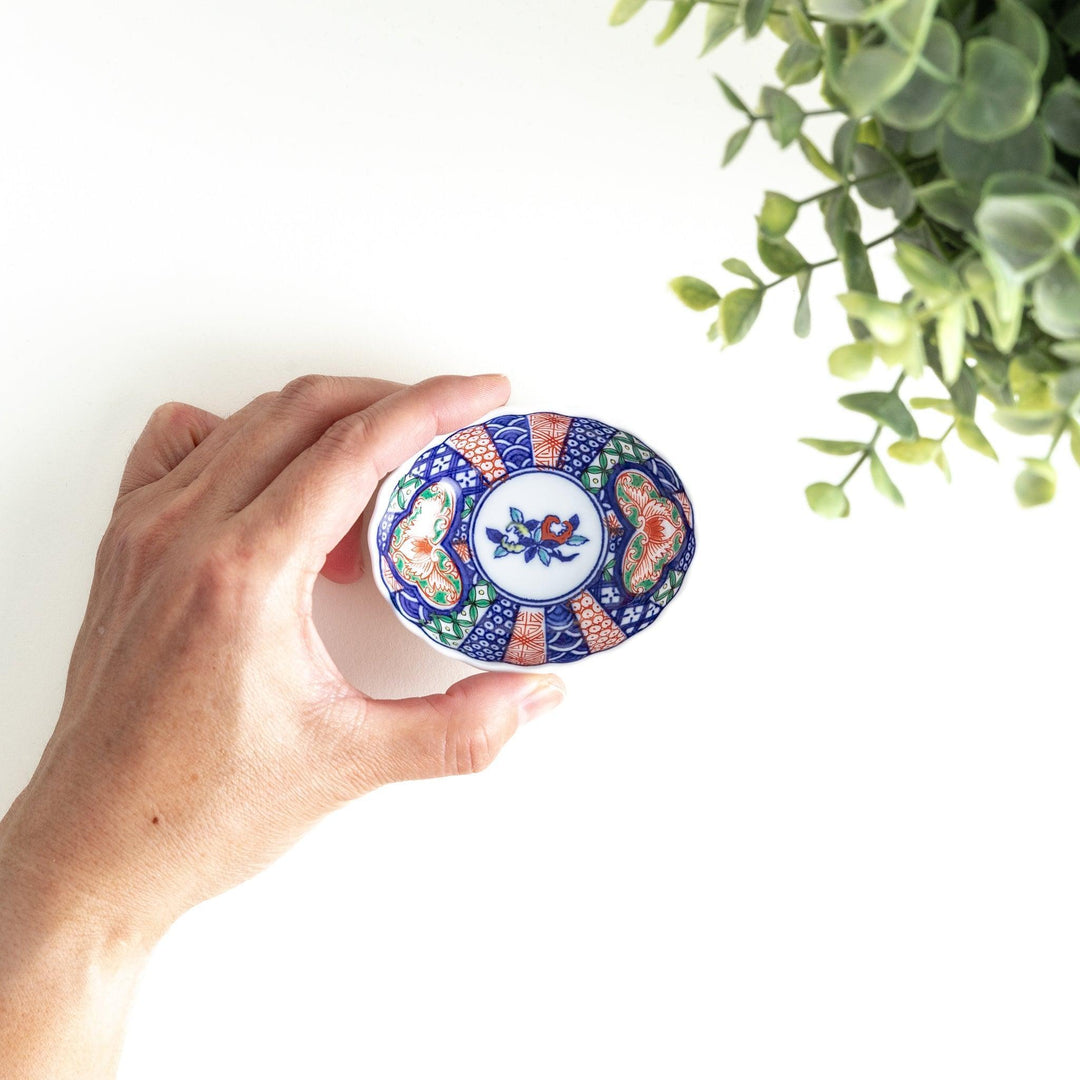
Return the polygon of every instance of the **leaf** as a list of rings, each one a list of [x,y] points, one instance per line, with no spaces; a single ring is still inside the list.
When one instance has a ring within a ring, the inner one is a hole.
[[[875,339],[875,353],[889,366],[901,366],[908,375],[914,378],[921,377],[926,363],[926,356],[924,342],[920,328],[913,321],[911,332],[900,342],[894,344]]]
[[[490,527],[486,529],[486,535],[489,540],[498,545],[501,544],[502,536],[502,532]]]
[[[867,249],[860,236],[852,230],[847,230],[843,236],[839,251],[846,285],[850,291],[870,295],[876,295],[877,287]]]
[[[957,436],[964,445],[996,461],[998,457],[995,451],[979,427],[968,417],[962,416],[957,418],[956,425]]]
[[[790,276],[806,266],[808,262],[795,247],[784,238],[774,239],[759,233],[757,247],[759,256],[767,268],[782,277]]]
[[[798,441],[821,452],[836,456],[847,456],[862,452],[867,447],[864,443],[849,441],[825,440],[821,439],[804,437]]]
[[[618,0],[609,17],[609,25],[614,26],[624,24],[645,6],[646,0]]]
[[[1053,148],[1040,122],[1035,121],[1016,134],[993,142],[979,142],[964,138],[946,125],[942,125],[938,150],[939,161],[946,176],[978,192],[987,179],[996,174],[1012,170],[1022,170],[1031,174],[1047,175],[1053,163]]]
[[[587,542],[590,539],[580,534],[573,534],[565,543],[570,546],[580,546]]]
[[[856,117],[871,113],[885,101],[900,91],[912,73],[913,64],[909,54],[889,44],[862,48],[845,59],[831,81],[848,104],[850,113]]]
[[[938,180],[916,188],[914,192],[917,203],[927,215],[960,232],[974,231],[974,212],[979,202],[978,197],[970,195],[954,180]]]
[[[1067,78],[1053,86],[1044,99],[1041,112],[1042,121],[1047,132],[1055,143],[1072,156],[1080,156],[1080,85],[1073,78]]]
[[[970,418],[974,416],[978,391],[978,386],[971,369],[965,364],[962,368],[959,376],[955,382],[947,388],[951,399],[955,406],[959,415],[966,416]]]
[[[821,71],[823,59],[823,52],[820,45],[814,44],[800,38],[789,44],[776,65],[776,73],[785,87],[804,84],[813,80]]]
[[[1027,127],[1035,116],[1040,100],[1039,76],[1030,60],[1016,47],[992,38],[981,37],[968,41],[964,50],[964,73],[959,94],[947,114],[947,123],[962,136],[973,141],[992,142],[1015,134]]]
[[[827,160],[819,149],[806,135],[800,132],[798,139],[798,144],[808,162],[831,182],[838,183],[842,180],[842,176],[832,164]]]
[[[977,259],[965,264],[962,276],[972,296],[978,303],[991,326],[993,344],[1000,353],[1008,354],[1017,340],[1023,315],[1023,294],[1020,288],[1010,285],[999,278],[993,278],[982,261]]]
[[[1075,462],[1080,466],[1080,424],[1074,417],[1069,417],[1070,441],[1070,449]]]
[[[742,0],[740,7],[743,21],[745,26],[745,33],[747,38],[752,38],[756,36],[764,25],[772,6],[773,0]]]
[[[548,550],[543,547],[537,549],[538,556],[542,564],[546,566],[550,565],[551,556]]]
[[[891,209],[899,221],[909,217],[915,207],[914,190],[904,170],[893,160],[881,150],[859,143],[855,148],[854,155],[856,178],[856,187],[859,195],[871,206],[883,209]]]
[[[936,320],[936,336],[942,379],[947,387],[952,385],[959,377],[966,355],[966,312],[964,299],[960,298],[947,305]]]
[[[783,91],[772,87],[765,87],[761,93],[762,112],[767,115],[767,123],[771,134],[782,149],[795,140],[800,132],[805,115],[800,105],[789,95]]]
[[[1051,346],[1051,351],[1054,355],[1071,363],[1080,363],[1080,340],[1072,340],[1074,341],[1058,342]]]
[[[1080,336],[1080,259],[1070,251],[1065,253],[1048,271],[1035,281],[1032,296],[1032,314],[1039,327],[1054,337],[1061,339],[1070,339]]]
[[[721,299],[720,295],[709,283],[690,275],[673,278],[669,285],[678,298],[687,306],[696,311],[703,311],[719,304]]]
[[[510,514],[513,522],[521,523],[524,522],[524,516],[521,510],[514,507],[510,507]]]
[[[504,548],[500,545],[501,546],[496,547],[493,554],[495,558],[500,558],[505,557],[509,554],[508,550]]]
[[[752,117],[752,112],[743,100],[731,87],[728,83],[719,76],[714,74],[714,78],[721,91],[725,98],[732,107],[746,115],[748,117]]]
[[[951,23],[939,18],[933,21],[919,61],[933,66],[934,71],[917,67],[903,86],[877,107],[876,113],[885,123],[904,131],[915,131],[931,127],[939,121],[949,108],[957,92],[957,78],[960,66],[961,40]],[[943,80],[936,72],[941,72],[953,78],[953,82]]]
[[[962,284],[956,272],[947,264],[925,249],[904,241],[896,240],[896,261],[901,271],[920,296],[933,304],[939,303],[960,292]]]
[[[705,29],[703,46],[699,56],[704,56],[724,41],[735,29],[739,24],[739,9],[732,5],[709,4],[705,20]]]
[[[868,415],[881,424],[893,430],[904,439],[918,439],[918,430],[914,419],[904,404],[896,394],[891,392],[866,392],[842,396],[838,402],[845,408]]]
[[[537,547],[532,547],[527,550],[524,557],[524,562],[527,563],[531,562],[536,555],[541,549]]]
[[[837,253],[842,254],[844,236],[848,231],[859,235],[861,230],[861,218],[857,205],[845,189],[830,194],[819,202],[824,219],[826,231]],[[876,292],[876,288],[861,290]]]
[[[863,323],[876,341],[889,345],[900,345],[910,337],[916,324],[909,313],[900,304],[881,300],[876,296],[859,292],[850,292],[839,295],[838,299],[849,315]]]
[[[834,484],[819,482],[806,487],[805,493],[808,504],[814,512],[828,519],[835,519],[847,517],[850,511],[850,504],[842,488]]]
[[[1060,420],[1060,413],[1056,410],[1030,410],[1007,406],[998,408],[994,413],[994,418],[1001,426],[1014,433],[1024,435],[1047,434],[1054,431]]]
[[[1041,76],[1046,67],[1049,48],[1048,37],[1044,23],[1029,7],[1017,0],[997,0],[997,10],[989,19],[990,33],[996,38],[1011,44],[1024,54],[1033,66],[1037,76]]]
[[[1053,499],[1056,488],[1056,471],[1050,463],[1039,459],[1024,458],[1027,466],[1017,477],[1014,487],[1017,498],[1022,506],[1031,507],[1048,503]]]
[[[992,195],[985,198],[975,215],[975,223],[984,245],[984,257],[991,272],[1016,285],[1021,285],[1040,275],[1052,266],[1062,252],[1070,250],[1080,238],[1080,208],[1067,197],[1052,194]]]
[[[801,338],[805,338],[809,335],[811,327],[811,313],[809,303],[809,287],[813,272],[809,270],[802,270],[796,274],[799,290],[799,298],[796,310],[793,329],[796,335]]]
[[[742,260],[735,258],[728,258],[722,262],[723,268],[734,274],[741,276],[750,280],[762,287],[763,283],[759,276]]]
[[[728,293],[723,299],[720,309],[720,319],[725,345],[734,344],[743,339],[752,326],[760,311],[764,290],[743,288]]]
[[[654,39],[654,44],[658,46],[666,42],[679,28],[693,9],[698,0],[675,0],[670,10],[667,22]]]
[[[872,451],[870,455],[870,473],[875,489],[890,500],[896,505],[902,508],[905,504],[901,493],[889,476],[877,454]]]
[[[940,440],[922,437],[914,440],[902,440],[891,444],[888,448],[889,455],[895,459],[907,464],[926,464],[936,460],[941,450]]]
[[[835,132],[833,142],[833,158],[837,169],[845,176],[853,170],[854,153],[858,132],[858,120],[851,118],[842,123]]]
[[[932,409],[951,417],[956,416],[956,408],[953,402],[949,399],[940,399],[925,397],[912,397],[909,402],[910,407],[917,410]]]
[[[831,354],[828,361],[829,370],[835,376],[851,380],[862,379],[869,371],[873,360],[874,352],[872,343],[868,341],[860,341],[838,347]]]
[[[761,231],[771,238],[779,238],[784,236],[796,220],[799,210],[799,203],[787,196],[774,191],[766,191],[762,210],[757,220]]]
[[[722,167],[727,165],[735,158],[742,148],[746,141],[752,129],[752,125],[748,125],[737,130],[731,135],[726,144],[722,162]]]

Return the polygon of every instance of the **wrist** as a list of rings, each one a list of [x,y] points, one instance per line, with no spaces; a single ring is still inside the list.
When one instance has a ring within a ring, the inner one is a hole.
[[[0,823],[0,1059],[8,1063],[12,1077],[109,1077],[115,1072],[126,1016],[134,989],[156,937],[145,934],[131,919],[75,880],[65,880],[63,864],[25,850],[8,818]]]

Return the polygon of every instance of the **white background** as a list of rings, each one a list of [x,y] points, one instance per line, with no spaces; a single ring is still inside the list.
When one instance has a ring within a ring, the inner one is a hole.
[[[738,123],[709,76],[719,70],[750,97],[769,75],[776,48],[735,38],[699,62],[700,15],[662,50],[650,43],[668,8],[657,3],[621,30],[607,27],[608,0],[305,1],[9,0],[0,11],[0,291],[3,707],[0,716],[0,807],[25,783],[53,725],[99,539],[125,456],[153,405],[178,398],[224,413],[308,370],[416,379],[440,372],[508,372],[518,405],[581,411],[628,426],[671,458],[696,501],[700,548],[685,590],[653,629],[606,660],[568,670],[568,702],[518,736],[484,775],[383,789],[326,820],[268,873],[183,917],[154,954],[133,1013],[121,1077],[611,1077],[836,1078],[1076,1076],[1080,956],[1075,611],[1078,484],[1065,474],[1057,505],[1022,513],[1010,492],[1018,454],[1034,451],[985,422],[1005,461],[1000,467],[957,447],[951,489],[933,468],[892,467],[910,506],[896,511],[857,476],[850,520],[824,523],[805,509],[802,487],[846,468],[796,443],[800,435],[862,439],[869,425],[838,408],[825,357],[846,335],[832,270],[818,273],[812,338],[793,338],[791,285],[770,292],[761,321],[743,345],[721,352],[665,286],[684,272],[733,288],[719,261],[753,254],[754,216],[767,186],[801,196],[825,186],[793,149],[781,154],[757,131],[735,166],[718,171],[722,143]],[[318,622],[343,671],[374,694],[429,692],[469,673],[397,627],[369,581],[345,588],[319,583]],[[827,254],[812,207],[793,235],[813,258]],[[809,120],[826,143],[832,120]]]

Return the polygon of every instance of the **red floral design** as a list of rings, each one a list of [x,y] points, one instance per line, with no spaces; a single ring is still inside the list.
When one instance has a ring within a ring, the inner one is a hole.
[[[631,595],[642,595],[658,583],[666,566],[683,548],[687,531],[683,513],[676,501],[663,496],[649,477],[638,469],[628,469],[619,475],[614,487],[620,510],[634,530],[626,547],[623,559],[623,584]]]

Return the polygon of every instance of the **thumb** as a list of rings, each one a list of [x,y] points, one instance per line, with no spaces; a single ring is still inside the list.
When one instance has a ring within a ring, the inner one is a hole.
[[[566,688],[557,676],[495,672],[473,675],[451,686],[445,693],[400,700],[365,700],[355,748],[359,786],[363,791],[390,782],[475,773],[487,767],[520,726],[561,703]]]
[[[123,496],[136,489],[160,479],[173,469],[221,422],[221,418],[194,406],[177,402],[170,402],[155,409],[129,455],[118,494]]]

